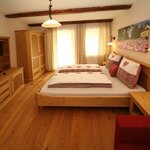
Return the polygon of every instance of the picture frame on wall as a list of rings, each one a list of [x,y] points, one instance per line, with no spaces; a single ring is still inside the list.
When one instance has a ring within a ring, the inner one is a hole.
[[[147,52],[149,48],[150,44],[149,46],[150,40],[150,20],[146,20],[141,22],[122,28],[118,30],[118,40],[117,44],[118,48],[123,49],[135,51],[142,52]]]

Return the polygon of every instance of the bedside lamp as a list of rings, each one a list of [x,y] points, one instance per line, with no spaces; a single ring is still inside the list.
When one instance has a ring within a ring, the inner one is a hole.
[[[115,40],[115,39],[116,38],[111,36],[111,40],[107,43],[108,46],[112,46],[113,45],[112,41]]]

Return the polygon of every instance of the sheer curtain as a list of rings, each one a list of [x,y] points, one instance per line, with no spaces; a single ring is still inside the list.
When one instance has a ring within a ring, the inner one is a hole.
[[[108,45],[107,47],[107,42],[109,41],[110,37],[110,23],[103,23],[97,24],[99,23],[93,23],[95,24],[90,24],[70,25],[66,25],[56,29],[50,29],[46,30],[45,37],[45,44],[46,52],[45,50],[46,56],[45,54],[46,60],[46,67],[48,71],[52,71],[64,65],[80,64],[87,63],[96,63],[100,64],[102,60],[103,60],[107,57],[110,52],[110,49]]]
[[[53,38],[54,35],[56,31],[53,29],[54,30],[50,29],[46,29],[45,32],[45,55],[46,69],[49,71],[53,71],[54,69],[53,65],[54,67],[54,55],[53,57],[54,53],[54,43],[53,45],[55,38]]]
[[[74,25],[66,25],[64,26],[63,26],[57,29],[57,33],[55,34],[57,34],[56,39],[57,42],[54,44],[56,45],[54,53],[54,61],[55,59],[54,68],[57,69],[59,67],[66,65],[71,65],[76,63],[75,53],[75,49],[76,39],[75,40],[76,26]]]
[[[99,24],[87,24],[86,27],[85,42],[86,47],[85,45],[86,52],[87,62],[88,63],[99,63],[98,53],[99,49]]]
[[[85,38],[86,28],[86,24],[79,24],[77,25],[76,34],[76,63],[79,64],[85,64],[87,63],[85,47]]]
[[[111,50],[109,46],[107,46],[107,44],[110,39],[110,23],[100,23],[99,26],[99,55],[100,59],[99,59],[101,63],[104,59],[105,61],[109,55],[111,51]]]
[[[110,49],[111,48],[107,46],[107,42],[109,41],[110,37],[110,23],[99,23],[101,24],[95,23],[97,24],[87,24],[86,27],[86,33],[85,37],[86,43],[86,49],[87,63],[96,63],[101,64],[102,61],[106,58],[109,53]]]

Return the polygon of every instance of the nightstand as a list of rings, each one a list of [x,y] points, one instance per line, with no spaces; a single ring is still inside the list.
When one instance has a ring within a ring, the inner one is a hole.
[[[149,117],[150,113],[150,92],[131,92],[130,95],[130,108],[129,113],[132,115],[134,111],[134,106],[135,104],[144,115],[148,115]]]
[[[102,62],[103,67],[105,64],[106,66],[106,61],[104,59]]]

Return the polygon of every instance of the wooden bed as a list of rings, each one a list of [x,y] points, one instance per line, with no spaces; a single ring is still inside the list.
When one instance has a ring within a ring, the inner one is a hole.
[[[129,102],[130,96],[47,96],[40,93],[40,90],[36,93],[35,98],[37,106],[69,106],[86,107],[129,107]],[[148,91],[150,91],[150,65],[137,61],[128,57],[128,59],[133,60],[133,61],[141,64],[141,71],[139,80],[138,84]]]

